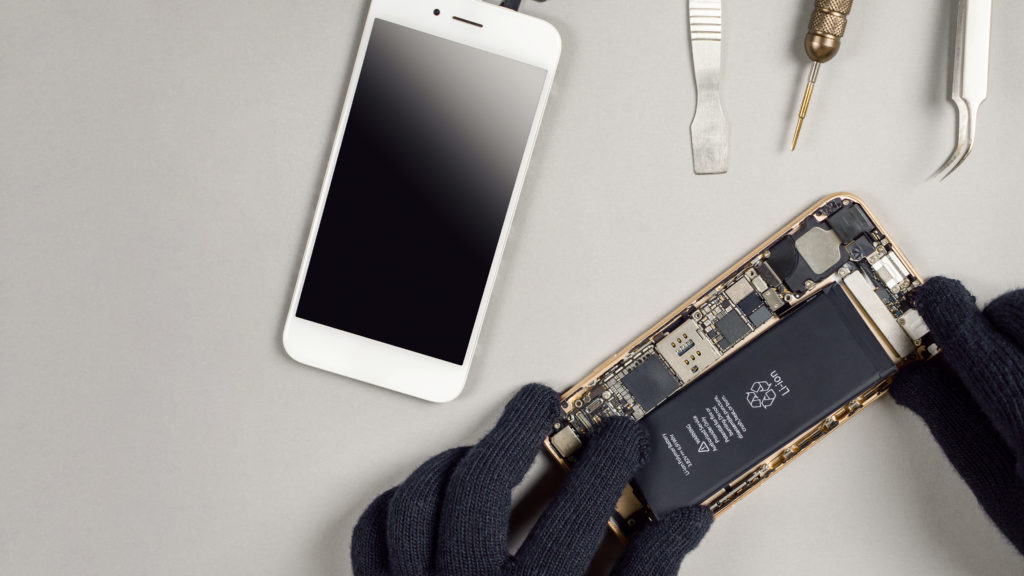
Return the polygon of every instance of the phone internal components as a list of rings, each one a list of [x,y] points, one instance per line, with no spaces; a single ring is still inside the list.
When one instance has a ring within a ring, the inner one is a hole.
[[[659,484],[658,474],[637,479],[625,490],[610,524],[623,537],[656,516],[657,507],[703,500],[717,515],[860,408],[884,394],[885,375],[892,373],[892,364],[932,356],[938,350],[908,296],[920,282],[887,237],[856,200],[838,195],[816,206],[773,238],[769,245],[743,261],[659,323],[647,336],[619,353],[603,367],[563,395],[565,413],[546,443],[552,456],[569,466],[591,430],[605,419],[620,416],[662,427],[664,436],[652,436],[652,444],[671,454],[665,485]],[[874,373],[864,356],[878,361]],[[699,494],[701,486],[713,491],[706,497]],[[851,301],[859,315],[850,313]]]
[[[682,383],[688,383],[722,355],[704,332],[693,319],[689,319],[672,331],[656,345],[656,350],[671,368]],[[659,401],[667,397],[666,393]],[[677,382],[675,386],[677,387],[681,384]]]
[[[758,294],[751,293],[741,301],[737,303],[737,307],[745,314],[749,316],[755,310],[762,305],[762,301]]]
[[[795,241],[795,247],[800,255],[814,273],[819,274],[825,273],[839,262],[841,258],[841,242],[836,232],[820,227],[815,227],[808,230]]]
[[[750,280],[752,285],[757,293],[761,293],[768,289],[768,286],[765,280],[758,275],[752,269],[748,272],[747,276]]]
[[[765,307],[760,307],[748,316],[751,322],[756,328],[762,325],[773,316],[770,310]]]
[[[914,348],[914,343],[900,325],[888,306],[891,302],[891,294],[884,301],[880,296],[874,285],[863,271],[857,270],[842,278],[842,282],[850,292],[853,297],[882,334],[887,342],[901,358],[913,352]]]
[[[774,288],[781,285],[781,281],[780,279],[770,265],[766,263],[761,263],[754,267],[758,275],[763,278],[768,285]]]
[[[754,291],[749,281],[745,278],[741,278],[725,290],[726,294],[732,302],[738,304],[745,298],[753,294]]]
[[[896,255],[893,252],[883,253],[876,252],[866,259],[871,265],[877,275],[884,283],[887,288],[891,289],[895,289],[901,285],[909,275],[909,272]]]
[[[849,244],[846,248],[851,260],[857,262],[865,259],[875,251],[875,247],[871,240],[865,235],[861,235],[853,242]]]
[[[802,292],[806,290],[808,281],[815,283],[827,278],[849,259],[849,255],[842,249],[837,235],[824,224],[819,224],[812,218],[808,218],[805,225],[807,229],[795,239],[793,235],[786,236],[771,246],[768,261],[772,268],[782,279],[785,285],[793,292]]]
[[[905,312],[899,319],[899,324],[911,339],[917,341],[922,340],[930,331],[919,312],[915,308]]]
[[[863,210],[859,205],[854,204],[842,208],[828,218],[828,222],[832,229],[844,244],[851,242],[859,236],[874,230],[874,226]]]
[[[839,409],[862,392],[891,374],[896,368],[840,286],[833,283],[765,333],[640,420],[651,436],[651,458],[635,477],[635,483],[654,515],[662,515],[680,506],[701,503]]]
[[[736,343],[749,333],[751,329],[736,310],[732,310],[720,319],[715,325],[717,329],[723,337],[722,348],[724,350]]]
[[[622,378],[622,384],[631,394],[645,411],[649,411],[670,395],[679,387],[680,383],[657,356],[650,356]],[[689,342],[686,352],[678,357],[690,356],[690,352],[694,350],[696,346],[691,339],[682,343],[676,348],[682,351],[684,343]]]
[[[769,308],[773,311],[775,311],[782,307],[784,303],[782,299],[775,290],[768,290],[763,292],[761,296]]]
[[[561,428],[558,432],[551,436],[551,444],[558,452],[563,457],[568,457],[575,453],[578,449],[582,447],[582,443],[579,437],[571,427],[566,426]]]

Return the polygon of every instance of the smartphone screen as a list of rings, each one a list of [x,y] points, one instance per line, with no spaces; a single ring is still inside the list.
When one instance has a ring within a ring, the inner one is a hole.
[[[548,72],[543,69],[379,19],[374,21],[296,311],[298,317],[455,364],[463,364]]]

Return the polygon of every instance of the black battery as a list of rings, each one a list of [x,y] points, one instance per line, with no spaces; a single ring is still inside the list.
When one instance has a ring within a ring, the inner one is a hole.
[[[895,371],[895,366],[841,287],[834,283],[781,319],[779,323],[649,413],[640,422],[650,434],[651,452],[648,463],[638,472],[634,482],[656,517],[682,506],[701,503],[860,394]]]

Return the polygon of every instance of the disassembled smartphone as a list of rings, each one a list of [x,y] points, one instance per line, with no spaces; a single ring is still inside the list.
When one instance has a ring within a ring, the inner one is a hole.
[[[623,492],[610,523],[614,531],[623,539],[635,528],[681,506],[702,503],[718,515],[858,411],[884,394],[894,373],[904,363],[933,356],[938,351],[909,295],[923,281],[859,198],[844,193],[823,199],[563,394],[563,416],[546,442],[547,451],[562,465],[569,468],[590,432],[604,419],[620,415],[638,420],[651,434],[650,459]]]

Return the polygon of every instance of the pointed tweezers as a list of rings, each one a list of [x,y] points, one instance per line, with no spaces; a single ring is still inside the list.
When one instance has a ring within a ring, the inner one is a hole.
[[[957,109],[958,127],[958,136],[956,148],[947,160],[934,174],[945,179],[964,162],[973,149],[979,108],[987,97],[991,23],[992,0],[959,0],[953,60],[951,98]]]

